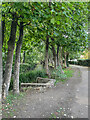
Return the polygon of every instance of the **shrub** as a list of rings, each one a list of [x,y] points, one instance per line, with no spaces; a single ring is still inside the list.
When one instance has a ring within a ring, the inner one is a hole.
[[[73,76],[74,70],[70,69],[72,68],[68,68],[64,70],[64,73],[67,77],[68,78]]]
[[[28,72],[29,71],[35,69],[36,65],[37,64],[34,64],[30,65],[32,64],[23,63],[21,64],[20,65],[20,73]]]
[[[36,82],[36,78],[39,77],[41,77],[46,78],[47,76],[45,71],[43,70],[32,70],[34,71],[30,71],[26,73],[21,73],[20,76],[20,85],[23,81],[23,83],[27,83]]]
[[[64,80],[68,77],[63,73],[61,71],[61,66],[58,66],[60,67],[56,67],[58,68],[54,70],[51,75],[52,78],[58,80]]]
[[[88,59],[85,60],[81,59],[83,60],[73,61],[69,61],[70,64],[72,64],[84,66],[90,66],[90,60]]]
[[[22,73],[20,73],[19,80],[20,85],[22,83],[27,83],[36,82],[36,78],[39,77],[41,77],[46,78],[47,76],[45,70],[33,70],[28,72]],[[13,77],[11,80],[10,86],[10,90],[13,89]]]
[[[69,64],[73,64],[78,65],[78,61],[69,61]]]
[[[27,78],[28,72],[28,71],[33,70],[36,66],[36,64],[34,64],[31,66],[30,64],[22,63],[24,64],[20,64],[20,80],[23,79],[26,81],[28,81],[24,79]],[[11,78],[10,86],[9,90],[12,90],[13,88],[13,76]],[[12,74],[13,74],[14,66],[12,68]],[[28,77],[28,79],[29,79],[29,78]],[[21,82],[20,81],[20,83],[21,83]]]
[[[78,65],[86,66],[90,66],[90,60],[88,59],[86,60],[78,60]]]
[[[59,66],[56,70],[52,71],[52,75],[51,73],[52,76],[50,76],[54,79],[56,79],[55,85],[57,82],[63,81],[61,82],[64,82],[69,78],[73,76],[74,71],[70,68],[66,68],[62,69],[64,70],[64,73],[61,72],[61,68],[60,67],[62,66]]]

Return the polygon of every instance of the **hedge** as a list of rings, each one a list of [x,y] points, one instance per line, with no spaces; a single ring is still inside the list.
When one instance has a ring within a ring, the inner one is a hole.
[[[69,64],[73,64],[82,66],[86,66],[90,67],[90,59],[82,60],[84,59],[80,60],[74,61],[69,61]]]

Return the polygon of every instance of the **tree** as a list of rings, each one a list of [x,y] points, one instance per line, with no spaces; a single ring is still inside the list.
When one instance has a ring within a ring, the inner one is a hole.
[[[3,97],[4,98],[8,95],[8,91],[10,83],[12,70],[13,56],[14,49],[15,45],[16,34],[17,26],[17,14],[15,13],[12,14],[12,19],[11,30],[10,37],[8,43],[8,49],[7,58],[5,70],[3,82],[3,87],[2,91]]]
[[[2,47],[3,45],[4,39],[5,27],[5,18],[2,20]],[[5,17],[5,15],[4,13],[3,17]]]
[[[1,104],[2,94],[2,33],[0,28],[0,106],[1,108]],[[1,24],[0,26],[1,28]]]
[[[16,49],[15,62],[14,69],[13,82],[13,90],[14,94],[19,94],[19,75],[20,61],[20,56],[22,44],[23,36],[23,26],[24,28],[23,23],[24,22],[20,22],[20,27],[19,40],[18,39]]]
[[[15,59],[14,71],[13,75],[14,73],[13,78],[13,90],[14,94],[19,94],[19,76],[20,62],[20,58],[21,50],[23,39],[23,34],[24,28],[25,26],[30,24],[30,18],[28,19],[26,18],[30,16],[30,14],[31,14],[29,5],[26,3],[19,3],[20,7],[18,5],[17,8],[18,12],[20,15],[19,14],[20,18],[19,35],[19,41],[18,39],[16,48]],[[22,8],[23,8],[22,12],[20,12]],[[27,10],[28,13],[26,13]]]

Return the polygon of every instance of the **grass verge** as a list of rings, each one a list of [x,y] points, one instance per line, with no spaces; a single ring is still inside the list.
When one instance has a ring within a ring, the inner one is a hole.
[[[69,78],[73,76],[74,70],[73,69],[69,67],[70,68],[67,68],[63,69],[64,73],[65,74],[61,74],[60,77],[56,76],[55,79],[56,79],[55,86],[56,84],[56,83],[60,82],[65,83]]]

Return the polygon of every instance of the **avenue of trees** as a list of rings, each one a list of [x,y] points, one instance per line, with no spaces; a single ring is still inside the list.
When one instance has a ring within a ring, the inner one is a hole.
[[[87,32],[87,27],[88,21],[87,16],[88,14],[87,3],[79,2],[61,2],[63,3],[55,2],[24,2],[5,2],[7,3],[2,3],[2,46],[3,68],[3,79],[2,92],[3,98],[6,98],[10,85],[12,73],[12,65],[14,65],[13,76],[13,90],[14,94],[19,94],[19,75],[20,63],[25,63],[26,59],[28,59],[24,56],[31,56],[28,60],[31,65],[34,61],[36,64],[41,63],[45,64],[45,68],[47,76],[50,77],[49,66],[53,66],[55,70],[58,66],[60,66],[62,74],[63,72],[62,67],[67,67],[68,65],[68,59],[73,58],[75,58],[88,47]],[[63,61],[64,59],[64,63],[63,65]]]

